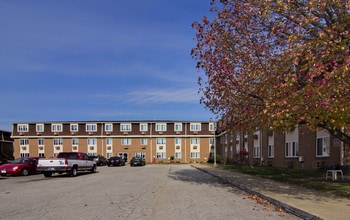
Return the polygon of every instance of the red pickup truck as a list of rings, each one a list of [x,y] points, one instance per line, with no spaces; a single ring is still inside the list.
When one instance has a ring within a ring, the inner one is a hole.
[[[37,171],[43,173],[45,177],[51,177],[55,173],[60,173],[58,174],[66,173],[71,176],[76,176],[79,171],[89,171],[95,174],[97,165],[95,161],[89,159],[88,155],[86,153],[78,152],[60,152],[56,158],[40,158],[37,165]]]

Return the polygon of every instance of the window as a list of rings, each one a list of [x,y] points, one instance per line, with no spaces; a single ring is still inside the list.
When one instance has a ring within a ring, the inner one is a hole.
[[[201,123],[191,123],[190,126],[190,131],[201,131]]]
[[[17,129],[18,132],[28,132],[29,130],[29,125],[27,124],[18,124]]]
[[[120,124],[120,131],[131,131],[131,124]]]
[[[124,145],[131,145],[131,139],[127,138],[122,138],[121,140],[121,144]]]
[[[166,152],[157,152],[156,158],[157,157],[159,159],[167,158],[166,157]]]
[[[86,124],[86,131],[89,132],[96,132],[97,130],[97,124]]]
[[[113,124],[105,124],[105,131],[108,132],[112,132],[113,130]]]
[[[78,124],[70,124],[70,131],[73,132],[77,132],[78,130]]]
[[[54,138],[53,141],[54,145],[63,145],[63,139],[59,138]]]
[[[77,146],[78,144],[78,138],[72,138],[72,144],[73,146]]]
[[[174,126],[174,130],[177,131],[182,131],[182,123],[175,123]]]
[[[200,152],[191,152],[190,155],[191,158],[200,158]]]
[[[51,127],[51,131],[54,132],[62,132],[62,124],[52,124]]]
[[[181,159],[181,152],[175,152],[175,158],[177,159]]]
[[[215,131],[215,123],[209,123],[209,131]]]
[[[190,140],[191,144],[200,144],[200,138],[191,138]]]
[[[179,138],[175,138],[175,144],[177,145],[181,145],[181,140],[183,139]]]
[[[44,124],[36,124],[36,132],[43,132],[44,130]]]
[[[274,156],[274,145],[270,145],[272,144],[268,145],[268,156],[269,158],[273,158]]]
[[[141,123],[140,126],[140,131],[148,131],[148,125],[145,123]]]
[[[147,138],[141,138],[140,140],[140,144],[143,145],[147,145]]]
[[[288,157],[297,157],[298,155],[298,146],[297,142],[289,142],[285,144],[285,156]]]
[[[38,156],[39,157],[41,158],[45,158],[45,153],[39,153]]]
[[[44,144],[44,139],[40,138],[39,140],[38,138],[38,144],[39,146],[43,146]]]
[[[97,144],[97,139],[95,138],[89,138],[88,137],[87,142],[89,146],[92,145],[96,146]]]
[[[25,157],[29,157],[29,153],[21,153],[20,156],[21,158]]]
[[[156,140],[156,144],[166,144],[166,138],[157,138]]]
[[[111,146],[112,144],[112,138],[106,138],[106,145]]]
[[[259,158],[260,156],[260,146],[256,145],[255,144],[253,151],[254,149],[253,156],[255,158]]]
[[[29,140],[27,139],[20,139],[20,144],[21,146],[25,145],[29,145]]]
[[[330,156],[330,146],[329,141],[330,143],[330,138],[328,137],[320,137],[322,138],[317,138],[316,147],[316,156],[321,157],[325,157]]]
[[[166,131],[166,123],[156,123],[156,131]]]

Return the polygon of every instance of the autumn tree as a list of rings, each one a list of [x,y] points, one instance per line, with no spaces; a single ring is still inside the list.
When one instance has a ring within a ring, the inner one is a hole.
[[[201,102],[216,115],[223,122],[223,126],[227,126],[231,128],[250,129],[255,127],[281,129],[285,130],[294,128],[296,124],[304,124],[313,129],[319,127],[327,129],[343,141],[350,143],[350,139],[341,128],[350,124],[350,76],[349,72],[350,64],[349,50],[350,46],[350,0],[211,0],[211,7],[214,17],[211,21],[206,16],[199,22],[194,22],[192,26],[196,31],[197,45],[191,50],[191,55],[197,62],[197,68],[204,71],[205,77],[199,77],[200,91],[202,95]]]

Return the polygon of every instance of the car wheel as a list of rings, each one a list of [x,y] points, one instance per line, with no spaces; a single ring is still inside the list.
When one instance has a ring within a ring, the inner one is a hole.
[[[92,169],[91,168],[91,173],[96,173],[97,169],[98,168],[94,165]]]
[[[70,172],[70,175],[73,177],[77,176],[77,168],[75,167],[73,167]]]
[[[51,177],[52,176],[52,172],[44,172],[44,176],[47,177]]]
[[[21,175],[23,176],[27,176],[29,173],[27,168],[25,168],[21,170]]]

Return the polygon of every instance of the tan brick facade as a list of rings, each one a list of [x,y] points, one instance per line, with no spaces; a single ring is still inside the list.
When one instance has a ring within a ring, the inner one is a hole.
[[[170,121],[92,121],[85,122],[80,121],[70,121],[66,122],[23,122],[13,123],[12,134],[14,141],[14,157],[33,156],[54,157],[58,152],[67,151],[79,151],[94,154],[102,155],[108,158],[117,155],[123,155],[129,160],[136,155],[143,155],[147,163],[155,162],[158,163],[168,163],[170,157],[174,156],[174,162],[183,163],[200,162],[204,162],[208,160],[211,148],[213,149],[211,144],[214,137],[214,131],[210,131],[210,122]]]

